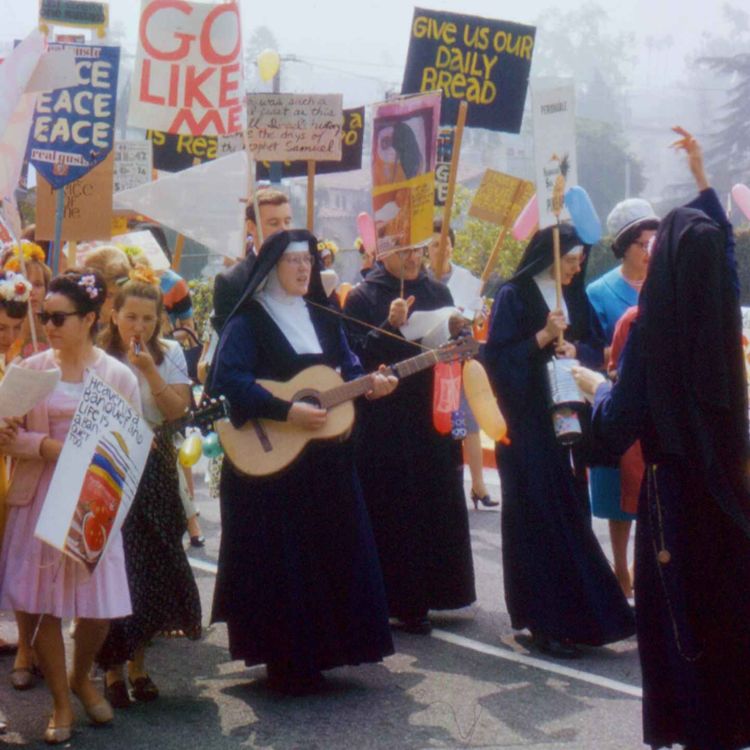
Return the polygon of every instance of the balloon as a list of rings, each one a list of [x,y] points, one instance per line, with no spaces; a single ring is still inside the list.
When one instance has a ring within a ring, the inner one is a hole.
[[[569,212],[578,235],[583,242],[588,245],[593,245],[601,238],[602,234],[601,222],[587,193],[581,186],[575,186],[568,189],[565,194],[564,203]]]
[[[202,453],[208,458],[217,458],[224,452],[218,436],[216,432],[212,431],[207,434],[203,440]]]
[[[338,288],[337,292],[340,306],[343,308],[346,302],[348,295],[352,288],[352,284],[347,282],[343,282]]]
[[[357,217],[356,221],[359,233],[364,244],[365,248],[368,252],[374,253],[377,249],[375,225],[371,216],[366,212],[361,212]]]
[[[451,433],[453,425],[452,420],[452,414],[460,408],[461,379],[460,363],[455,362],[440,362],[434,366],[433,415],[433,424],[437,432],[444,435]]]
[[[265,49],[257,55],[257,63],[260,76],[263,81],[268,82],[278,73],[280,65],[280,57],[278,52],[271,49]]]
[[[199,460],[202,452],[202,441],[200,435],[196,433],[191,433],[186,439],[181,446],[178,453],[178,458],[181,465],[185,467],[191,467]]]
[[[731,188],[731,195],[733,200],[747,220],[750,220],[750,188],[744,184],[738,183]]]
[[[493,393],[484,367],[475,358],[464,362],[463,373],[464,391],[469,405],[480,428],[491,438],[497,442],[503,442],[507,433],[507,426]]]
[[[534,194],[519,214],[512,228],[512,234],[516,240],[522,241],[528,238],[532,233],[539,222],[539,214],[538,203],[536,194]]]

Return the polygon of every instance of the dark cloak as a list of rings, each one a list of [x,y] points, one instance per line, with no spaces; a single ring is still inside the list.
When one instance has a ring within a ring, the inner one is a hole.
[[[683,208],[672,212],[662,221],[637,317],[618,365],[619,380],[611,390],[604,385],[597,391],[593,432],[613,450],[621,453],[636,439],[640,439],[647,467],[641,490],[636,533],[636,571],[635,588],[639,650],[642,668],[644,741],[654,747],[670,747],[675,743],[713,750],[736,750],[750,745],[750,545],[748,534],[748,498],[743,483],[743,466],[747,452],[747,405],[743,374],[737,276],[734,266],[732,230],[714,190],[706,190],[692,205],[706,212]]]
[[[502,487],[502,544],[506,603],[514,629],[528,629],[555,639],[598,646],[625,638],[634,633],[634,617],[592,529],[582,445],[569,449],[557,443],[548,406],[546,364],[554,354],[554,343],[540,351],[535,334],[545,326],[549,310],[533,277],[553,265],[552,229],[544,229],[533,236],[512,279],[501,287],[494,302],[485,356],[489,377],[508,426],[509,445],[497,444],[496,452]],[[570,318],[566,339],[576,344],[578,358],[586,365],[600,367],[604,342],[599,323],[584,291],[585,259],[581,271],[563,291]],[[561,225],[561,254],[582,244],[571,226]]]
[[[231,656],[251,664],[271,663],[300,675],[341,665],[378,661],[393,651],[384,589],[372,532],[354,465],[352,441],[312,443],[297,461],[281,473],[265,478],[248,478],[236,472],[228,459],[224,461],[220,486],[222,521],[222,535],[212,620],[227,622]],[[325,304],[315,238],[305,231],[276,233],[265,245],[253,268],[246,291],[223,329],[211,378],[211,393],[228,397],[235,426],[255,417],[285,420],[291,405],[258,385],[255,379],[287,380],[314,363],[338,367],[346,380],[363,374],[362,366],[349,349],[338,318],[314,306],[308,310],[324,353],[299,355],[253,295],[293,239],[307,241],[314,260],[309,299]]]
[[[433,371],[429,369],[401,381],[395,392],[388,398],[362,404],[358,419],[357,464],[379,551],[391,615],[404,618],[426,614],[428,609],[452,609],[470,605],[476,598],[466,502],[463,487],[463,469],[460,443],[436,432],[432,425]],[[345,314],[383,329],[392,336],[347,320],[347,332],[353,348],[368,371],[417,355],[422,351],[386,322],[391,302],[400,295],[400,281],[378,263],[346,299]],[[417,279],[404,282],[404,297],[415,296],[412,311],[431,310],[454,305],[447,287],[430,279],[423,270]]]

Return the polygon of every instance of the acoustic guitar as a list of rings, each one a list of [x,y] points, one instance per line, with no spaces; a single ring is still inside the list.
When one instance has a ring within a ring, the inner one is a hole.
[[[237,429],[226,419],[216,421],[215,427],[226,455],[233,465],[240,473],[253,477],[265,477],[281,471],[295,461],[310,441],[334,440],[346,437],[353,426],[355,414],[353,400],[372,389],[372,373],[346,383],[335,370],[322,364],[304,369],[289,381],[281,382],[260,379],[256,382],[277,397],[291,402],[298,401],[306,402],[327,410],[327,420],[323,427],[314,431],[304,430],[290,423],[266,419],[252,419]],[[478,353],[479,345],[473,338],[467,337],[387,367],[384,374],[402,379],[442,362],[468,358]]]

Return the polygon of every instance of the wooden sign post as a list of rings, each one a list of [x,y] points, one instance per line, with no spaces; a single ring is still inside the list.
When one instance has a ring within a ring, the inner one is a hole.
[[[309,160],[307,164],[307,228],[309,232],[314,233],[314,201],[315,179],[315,161]]]

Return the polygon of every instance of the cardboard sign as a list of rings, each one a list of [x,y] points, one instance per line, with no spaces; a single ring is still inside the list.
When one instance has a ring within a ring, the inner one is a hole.
[[[453,154],[454,136],[454,128],[448,128],[442,127],[439,131],[437,145],[437,158],[435,170],[435,196],[434,200],[435,206],[441,207],[445,205],[447,198],[450,174],[450,168]]]
[[[395,251],[428,243],[432,236],[434,184],[434,172],[436,160],[438,123],[440,118],[440,93],[400,98],[374,106],[372,161],[373,185],[373,212],[376,229],[378,258]]]
[[[470,216],[501,226],[510,227],[534,193],[535,189],[533,183],[488,168],[485,173],[468,212]]]
[[[316,163],[316,175],[337,173],[361,169],[365,112],[365,107],[350,109],[343,109],[342,154],[341,161],[323,161]],[[303,161],[284,161],[281,165],[281,178],[307,176],[307,163]],[[261,180],[270,179],[270,162],[265,161],[256,163],[256,179]],[[223,139],[219,139],[219,147],[221,151]]]
[[[81,177],[107,157],[114,145],[115,111],[120,50],[116,47],[79,45],[75,47],[76,65],[78,80],[76,85],[38,95],[29,145],[31,161],[41,176],[55,187],[59,188]],[[66,45],[51,44],[49,49],[65,49]]]
[[[221,135],[240,131],[242,115],[242,42],[239,9],[235,1],[216,5],[173,0],[143,0],[139,28],[139,41],[132,83],[128,125],[178,134],[199,135]]]
[[[40,25],[44,26],[49,25],[74,27],[79,28],[97,28],[102,36],[108,26],[109,18],[109,7],[107,3],[78,0],[40,0],[39,6],[39,13]]]
[[[252,93],[248,97],[248,131],[250,150],[256,160],[281,161],[340,161],[342,154],[342,95]]]
[[[149,454],[153,433],[136,407],[131,406],[117,391],[95,375],[90,374],[85,381],[84,389],[55,469],[35,530],[35,536],[63,552],[92,571],[105,555],[112,539],[117,537],[134,497]]]
[[[136,187],[150,181],[152,177],[152,150],[150,141],[117,141],[114,147],[114,166],[113,189],[115,193]]]
[[[533,128],[535,160],[535,179],[539,210],[539,227],[543,228],[554,224],[556,220],[552,210],[552,199],[555,186],[558,178],[565,180],[566,188],[577,184],[577,162],[575,132],[575,91],[573,81],[549,88],[549,82],[541,81],[532,87]],[[567,210],[563,210],[560,218],[568,218]]]
[[[402,90],[403,94],[442,90],[443,98],[441,124],[456,125],[460,100],[468,101],[467,125],[511,133],[520,132],[535,40],[536,27],[466,15],[415,8]]]
[[[115,155],[111,152],[103,162],[79,179],[64,186],[64,210],[62,228],[62,241],[79,241],[108,239],[111,235],[113,166]],[[44,178],[37,175],[37,212],[36,239],[54,240],[56,199],[54,189]]]

